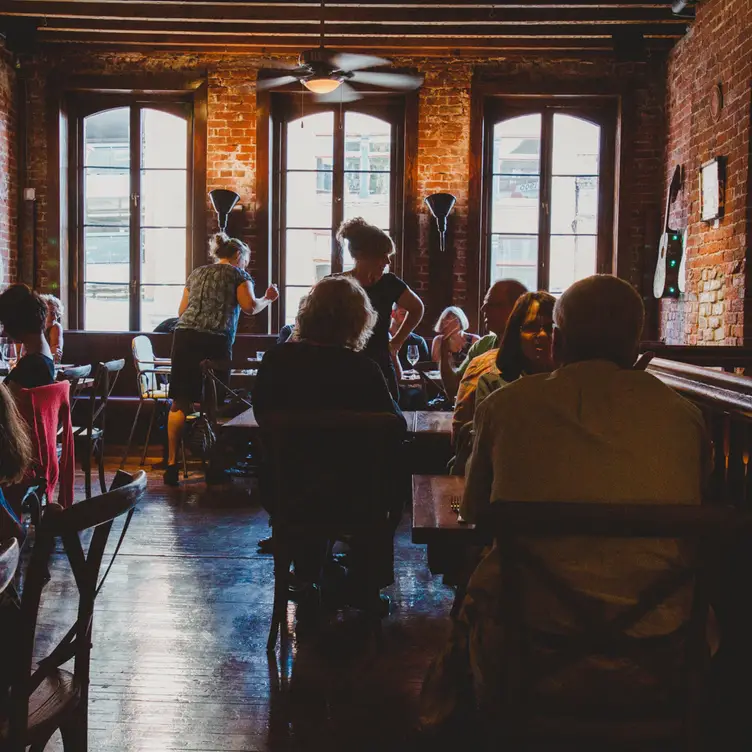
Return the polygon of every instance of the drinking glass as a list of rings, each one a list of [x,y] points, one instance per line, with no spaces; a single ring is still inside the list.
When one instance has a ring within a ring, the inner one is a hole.
[[[407,359],[410,364],[413,368],[417,363],[419,359],[419,350],[417,345],[408,345],[407,352]]]
[[[7,341],[1,345],[0,352],[3,360],[7,363],[10,370],[14,368],[17,362],[17,352],[15,343],[8,343]]]
[[[263,359],[264,355],[264,351],[257,351],[256,353],[256,357],[257,361],[261,361]]]

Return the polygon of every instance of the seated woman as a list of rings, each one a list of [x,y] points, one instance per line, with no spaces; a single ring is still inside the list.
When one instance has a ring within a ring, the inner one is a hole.
[[[510,315],[498,349],[489,352],[475,359],[465,373],[459,387],[453,419],[453,432],[456,448],[456,454],[452,474],[464,475],[464,470],[472,445],[472,421],[477,406],[494,391],[526,374],[549,372],[554,368],[551,351],[552,318],[555,299],[548,292],[527,292],[519,297]]]
[[[455,367],[463,363],[470,349],[480,338],[477,334],[468,333],[469,322],[465,313],[458,306],[451,306],[444,309],[437,321],[434,330],[437,336],[433,340],[431,350],[431,361],[441,362],[441,343],[444,338],[448,338],[450,350]]]
[[[22,283],[11,286],[0,295],[0,319],[5,335],[22,344],[24,353],[15,367],[6,378],[4,383],[12,390],[37,387],[52,384],[55,380],[55,369],[52,352],[44,334],[48,313],[48,306],[41,296]]]
[[[50,294],[41,295],[42,300],[46,303],[48,312],[47,318],[45,324],[45,336],[49,344],[53,357],[55,363],[62,363],[64,341],[63,334],[62,318],[64,311],[63,305],[59,298]]]
[[[297,320],[297,341],[289,341],[268,351],[260,365],[252,396],[255,415],[262,431],[269,416],[274,413],[309,411],[347,411],[388,413],[399,417],[405,427],[404,418],[392,397],[381,369],[374,361],[361,352],[375,325],[376,313],[364,289],[352,276],[326,277],[316,284],[300,304]],[[300,558],[295,558],[295,569],[297,577],[311,581],[319,580],[317,571],[322,564],[325,546],[302,568]],[[391,584],[388,575],[380,586]],[[391,541],[390,550],[383,553],[391,559]],[[349,574],[357,580],[352,568]]]

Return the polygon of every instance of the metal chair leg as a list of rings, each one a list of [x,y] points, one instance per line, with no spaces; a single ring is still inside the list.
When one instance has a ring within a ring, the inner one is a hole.
[[[183,471],[184,479],[187,479],[188,476],[187,467],[185,448],[184,440],[181,437],[181,442],[180,444],[182,457]]]
[[[140,466],[143,466],[145,463],[146,455],[148,451],[149,443],[152,430],[156,415],[158,403],[155,401],[153,401],[153,407],[151,416],[148,428],[142,456]]]
[[[274,599],[270,629],[267,644],[267,652],[272,654],[275,650],[278,636],[282,629],[280,638],[283,645],[286,637],[286,616],[289,593],[288,588],[288,576],[290,565],[290,559],[282,539],[283,535],[276,535],[274,550]]]
[[[98,469],[101,493],[105,493],[108,491],[105,476],[104,451],[104,435],[97,444],[98,450],[97,454],[98,464]]]
[[[143,404],[143,399],[140,399],[136,414],[130,432],[127,444],[121,461],[120,468],[121,470],[124,469],[125,464],[128,457],[129,452],[133,437],[136,427],[140,413],[141,408]]]

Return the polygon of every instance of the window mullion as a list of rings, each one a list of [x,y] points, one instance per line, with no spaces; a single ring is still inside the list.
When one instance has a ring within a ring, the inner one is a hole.
[[[331,268],[333,273],[341,273],[343,269],[343,252],[336,238],[336,232],[343,220],[344,212],[344,176],[345,154],[345,129],[344,125],[345,113],[344,108],[340,107],[334,113],[335,124],[333,138],[333,164],[332,187],[333,197],[332,210]]]
[[[273,123],[274,133],[272,161],[273,183],[272,187],[273,201],[277,203],[272,212],[272,224],[273,244],[277,249],[276,258],[278,262],[277,277],[280,281],[280,288],[282,293],[279,300],[280,327],[286,320],[286,315],[287,257],[286,206],[287,184],[287,144],[286,137],[288,120],[286,115]]]
[[[553,154],[553,110],[549,106],[543,109],[542,118],[539,191],[539,233],[538,272],[538,289],[549,290],[550,273],[551,221],[550,217],[551,209],[552,164]]]
[[[129,322],[132,331],[140,331],[140,294],[141,272],[140,252],[141,242],[141,213],[140,209],[141,193],[141,108],[137,105],[132,105],[130,115],[130,183],[131,187],[130,206],[130,290],[129,299],[130,303]]]

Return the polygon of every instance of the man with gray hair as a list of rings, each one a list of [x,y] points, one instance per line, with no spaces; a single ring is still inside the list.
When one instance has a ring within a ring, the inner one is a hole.
[[[558,369],[550,374],[525,376],[490,395],[476,410],[474,451],[469,463],[461,513],[468,522],[483,523],[483,514],[493,501],[700,503],[708,450],[701,411],[635,363],[644,319],[642,299],[629,284],[610,275],[596,275],[573,284],[557,301],[554,311],[553,350]],[[607,615],[635,603],[644,584],[682,560],[677,541],[640,539],[629,542],[568,536],[530,544],[530,548],[557,574],[585,597],[598,599]],[[436,709],[453,705],[435,698],[454,682],[445,675],[450,667],[465,666],[482,704],[497,702],[500,648],[500,559],[494,547],[482,560],[471,577],[448,647],[433,666],[424,687],[424,721],[430,725],[438,721]],[[636,638],[673,634],[690,616],[691,590],[681,590],[628,631]],[[546,633],[565,634],[573,627],[569,611],[544,588],[531,590],[524,617],[529,625]]]

